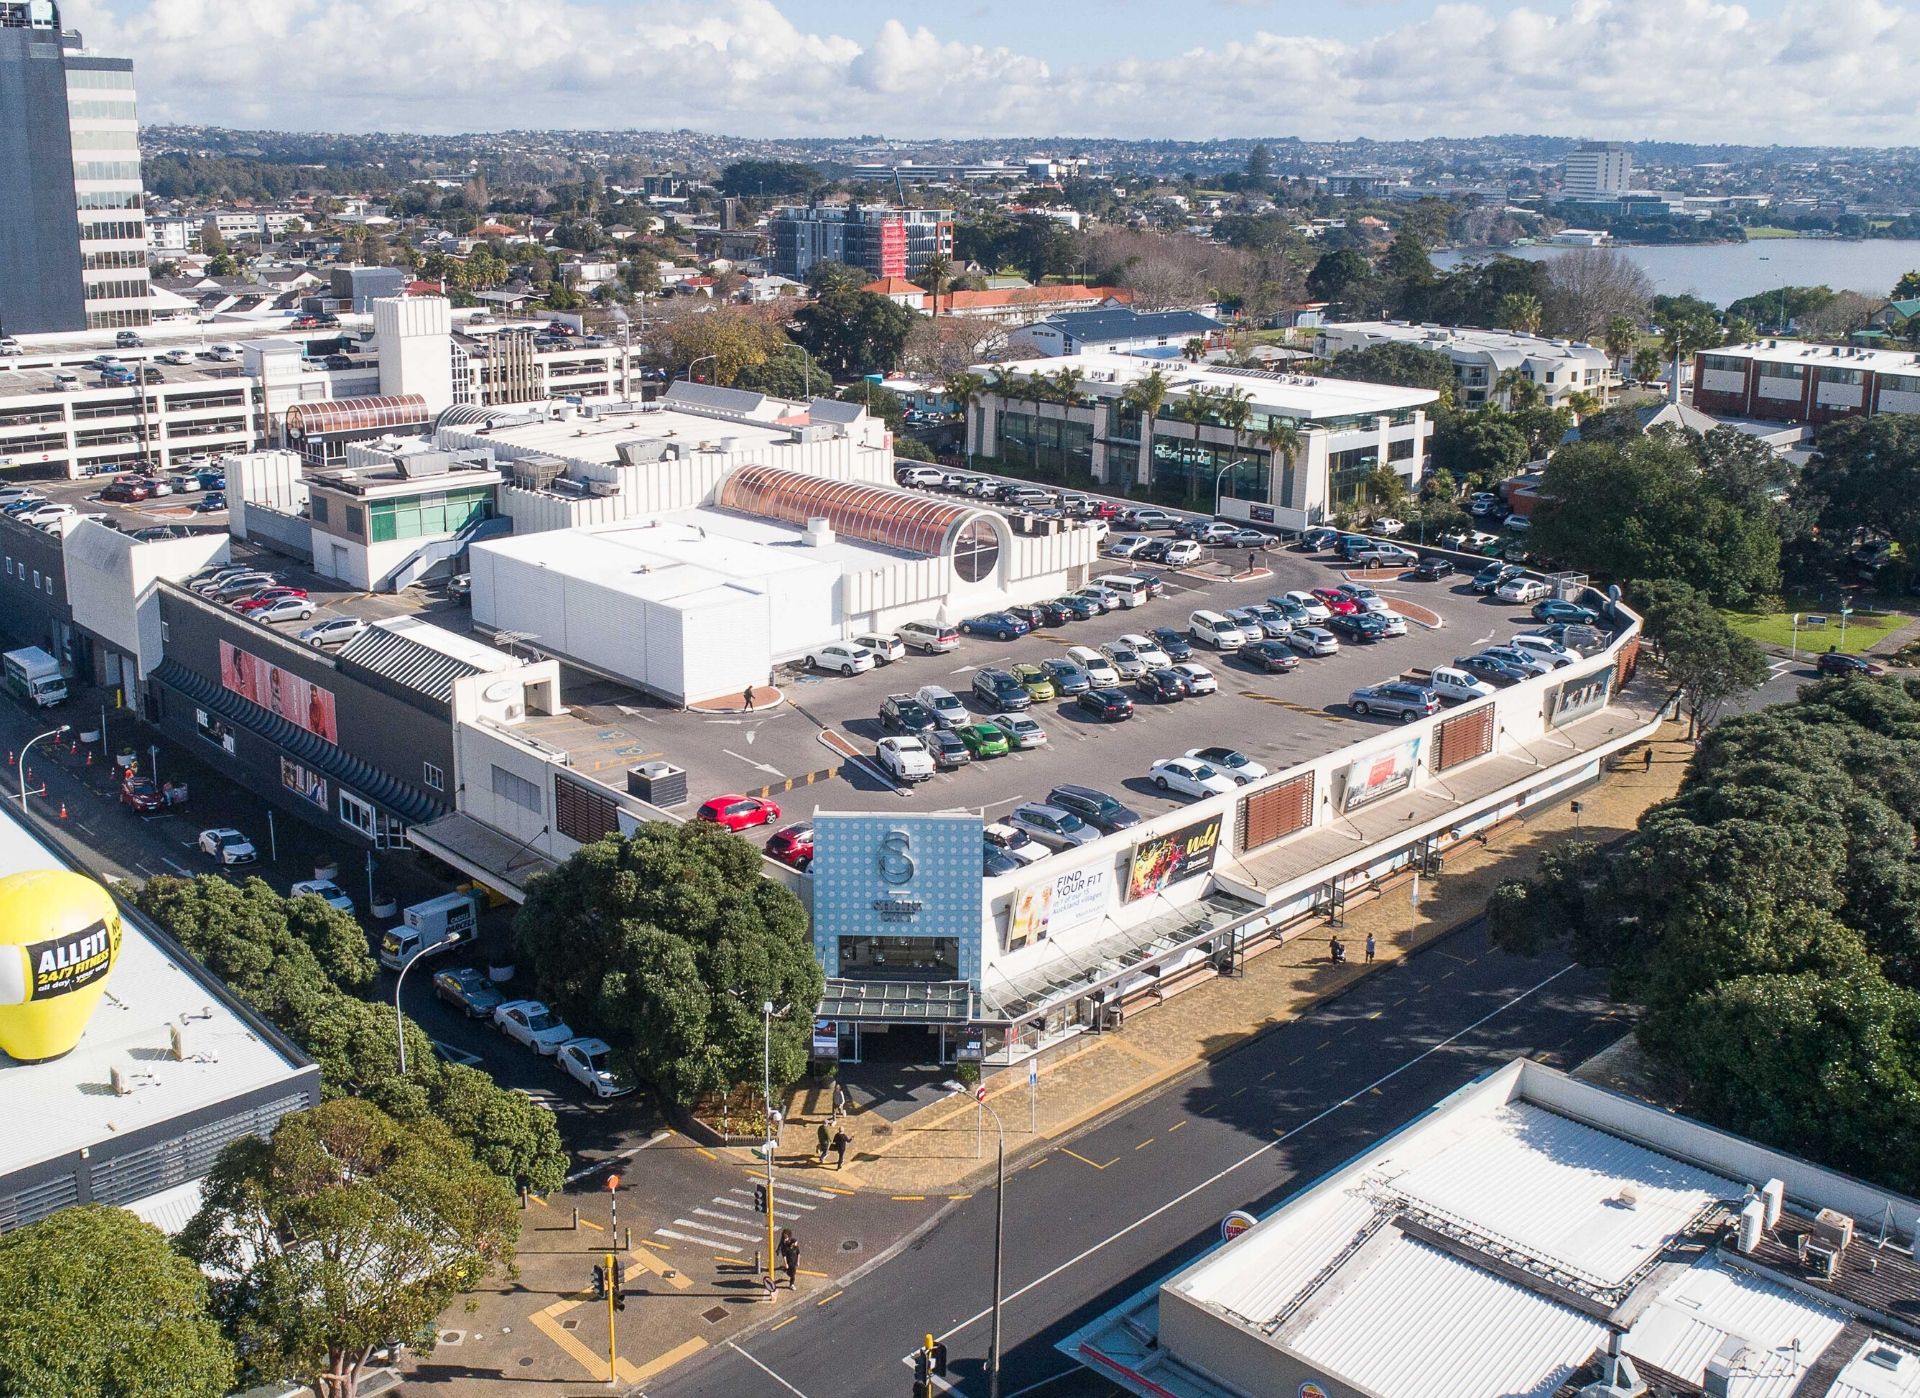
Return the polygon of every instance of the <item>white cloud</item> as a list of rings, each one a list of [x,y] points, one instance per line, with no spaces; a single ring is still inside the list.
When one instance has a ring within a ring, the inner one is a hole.
[[[892,19],[859,37],[799,30],[772,0],[541,0],[66,0],[64,12],[98,50],[135,57],[144,118],[301,129],[453,131],[510,127],[689,127],[747,135],[1101,135],[1188,138],[1267,134],[1381,138],[1509,132],[1770,143],[1908,144],[1920,129],[1920,94],[1889,77],[1920,44],[1920,13],[1892,0],[1792,0],[1768,15],[1716,0],[1524,0],[1518,6],[1472,0],[1398,7],[1373,37],[1354,43],[1311,33],[1308,6],[1240,6],[1246,33],[1212,48],[1190,47],[1174,4],[1137,25],[1139,51],[1126,61],[1095,64],[1024,49],[1016,32],[1003,48],[956,42],[929,24]],[[1087,23],[1102,23],[1102,6],[1088,5]]]

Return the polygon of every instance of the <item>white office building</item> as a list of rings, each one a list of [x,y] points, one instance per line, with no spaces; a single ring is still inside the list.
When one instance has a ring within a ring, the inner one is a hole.
[[[1622,144],[1608,142],[1586,142],[1565,158],[1562,189],[1567,197],[1577,199],[1602,199],[1611,198],[1632,189],[1633,169],[1631,154]]]
[[[1457,384],[1455,400],[1464,407],[1512,406],[1512,391],[1501,382],[1510,372],[1538,386],[1546,406],[1561,407],[1574,393],[1584,393],[1609,403],[1619,388],[1618,374],[1607,351],[1584,342],[1508,331],[1390,321],[1340,322],[1321,327],[1317,335],[1317,352],[1323,359],[1344,351],[1382,344],[1402,344],[1446,355],[1454,365]]]

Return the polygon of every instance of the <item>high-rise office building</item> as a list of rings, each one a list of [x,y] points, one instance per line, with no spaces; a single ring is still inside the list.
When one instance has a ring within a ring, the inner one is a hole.
[[[793,206],[776,209],[768,222],[774,272],[786,277],[804,278],[816,263],[835,261],[865,270],[872,277],[914,278],[935,255],[951,258],[953,250],[953,211],[875,206]]]
[[[1564,163],[1563,190],[1571,198],[1602,198],[1628,191],[1632,186],[1632,159],[1629,151],[1621,144],[1588,142],[1567,156]]]
[[[132,61],[86,53],[79,33],[62,29],[55,0],[0,0],[0,333],[22,334],[147,325],[151,317]]]

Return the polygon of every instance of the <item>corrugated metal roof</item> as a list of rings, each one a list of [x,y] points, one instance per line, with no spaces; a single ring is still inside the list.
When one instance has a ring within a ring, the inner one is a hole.
[[[1361,1275],[1347,1280],[1333,1301],[1312,1312],[1283,1341],[1299,1355],[1351,1384],[1393,1398],[1545,1398],[1604,1343],[1606,1328],[1590,1317],[1468,1264],[1430,1246],[1397,1233],[1382,1243]]]
[[[286,410],[286,429],[289,436],[297,438],[314,434],[395,427],[424,426],[432,417],[424,398],[418,393],[333,400],[293,404]]]
[[[1876,1335],[1868,1339],[1842,1369],[1827,1393],[1827,1398],[1920,1398],[1920,1353]]]
[[[1848,1316],[1737,1267],[1710,1262],[1693,1268],[1664,1289],[1629,1332],[1622,1346],[1628,1354],[1689,1382],[1703,1384],[1707,1364],[1729,1338],[1738,1338],[1748,1345],[1740,1363],[1737,1398],[1789,1398],[1804,1372],[1847,1325]]]
[[[1337,1194],[1314,1202],[1303,1215],[1296,1215],[1288,1248],[1269,1251],[1252,1248],[1222,1251],[1213,1265],[1182,1286],[1185,1293],[1197,1302],[1218,1306],[1259,1327],[1276,1315],[1311,1282],[1324,1265],[1364,1231],[1379,1214],[1379,1206],[1363,1192]]]
[[[747,416],[757,413],[768,399],[762,393],[682,380],[678,380],[671,384],[662,396],[663,401],[674,406],[705,407]]]
[[[1226,328],[1221,322],[1195,312],[1179,311],[1143,313],[1122,307],[1076,311],[1061,311],[1050,316],[1042,323],[1058,328],[1082,343],[1114,342],[1145,336],[1179,335],[1200,337]]]
[[[339,652],[339,661],[368,669],[438,702],[450,704],[453,683],[460,678],[485,672],[482,667],[421,643],[389,627],[373,626],[363,631]]]

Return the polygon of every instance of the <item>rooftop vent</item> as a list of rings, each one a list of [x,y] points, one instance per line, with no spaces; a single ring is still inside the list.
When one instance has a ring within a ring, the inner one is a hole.
[[[830,546],[836,539],[829,519],[821,517],[808,518],[802,534],[802,542],[804,546],[816,548]]]

